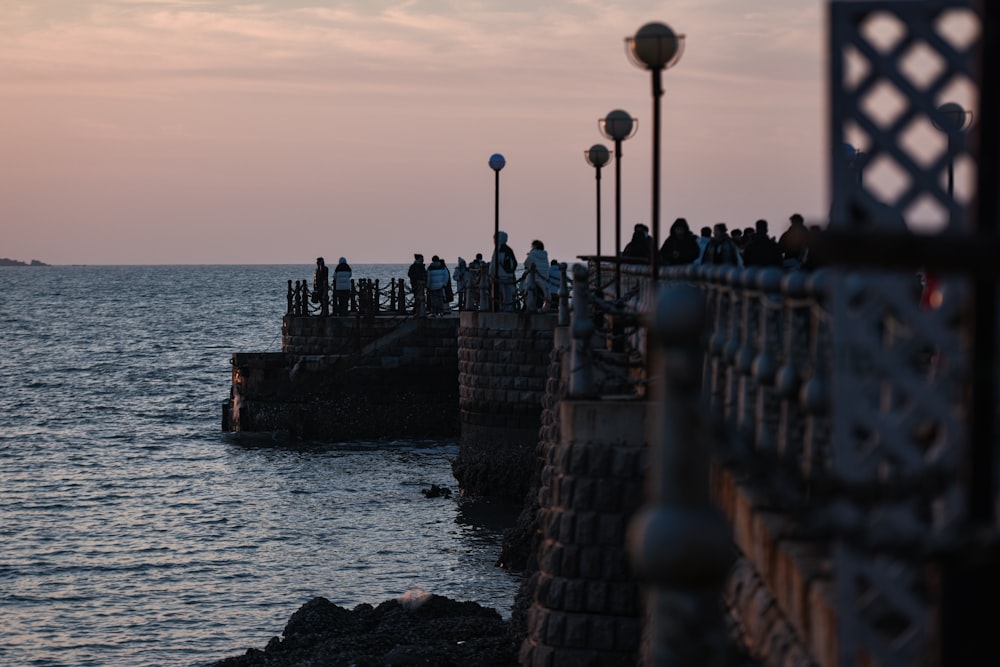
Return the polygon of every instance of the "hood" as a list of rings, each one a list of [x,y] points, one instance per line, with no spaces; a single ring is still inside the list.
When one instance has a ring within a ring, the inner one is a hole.
[[[500,230],[497,234],[498,245],[503,245],[507,243],[508,237],[507,233]]]

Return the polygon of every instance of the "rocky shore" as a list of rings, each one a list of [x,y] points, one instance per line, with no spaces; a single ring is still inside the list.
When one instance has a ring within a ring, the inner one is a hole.
[[[375,607],[365,603],[349,610],[320,597],[314,598],[294,613],[284,628],[281,638],[273,637],[263,649],[251,648],[243,655],[226,658],[215,663],[211,667],[284,667],[309,665],[314,667],[339,666],[428,665],[443,666],[478,665],[492,667],[516,666],[519,640],[512,638],[509,622],[504,620],[497,611],[472,602],[461,602],[419,591],[411,591],[398,599],[384,602]]]

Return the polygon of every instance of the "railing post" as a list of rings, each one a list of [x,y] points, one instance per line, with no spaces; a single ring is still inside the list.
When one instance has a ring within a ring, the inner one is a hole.
[[[574,398],[590,398],[594,396],[593,360],[591,353],[591,344],[595,329],[590,313],[588,285],[588,268],[581,264],[573,264],[573,278],[574,282],[571,331],[572,335],[570,362],[570,396]]]
[[[292,285],[292,280],[290,279],[288,280],[287,295],[287,300],[286,315],[293,315],[293,301],[294,297]]]
[[[570,321],[569,308],[569,295],[567,273],[567,264],[563,262],[558,265],[560,278],[558,290],[559,307],[558,322],[559,326],[568,326]]]
[[[637,574],[648,585],[646,638],[643,644],[642,664],[676,667],[724,664],[727,639],[720,602],[723,583],[731,563],[732,545],[726,520],[711,503],[709,487],[711,444],[699,403],[702,367],[701,343],[706,321],[705,297],[694,287],[675,285],[660,291],[650,327],[650,347],[664,380],[653,386],[654,397],[648,434],[651,461],[648,492],[650,502],[629,527],[629,549]]]

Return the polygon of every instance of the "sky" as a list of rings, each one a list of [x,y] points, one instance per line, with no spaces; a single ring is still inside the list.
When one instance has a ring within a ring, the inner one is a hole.
[[[312,263],[317,255],[359,263],[409,263],[414,252],[443,257],[449,263],[491,253],[496,182],[488,157],[501,152],[508,162],[500,174],[500,227],[520,260],[539,238],[553,259],[570,262],[597,250],[596,174],[583,155],[595,143],[614,145],[599,133],[598,119],[620,108],[639,120],[637,135],[623,143],[621,159],[621,245],[626,244],[636,223],[650,223],[652,178],[652,77],[628,61],[624,40],[648,21],[664,22],[686,37],[682,59],[663,75],[662,122],[661,239],[675,217],[684,216],[694,229],[718,222],[745,228],[764,217],[779,234],[793,211],[820,222],[828,209],[823,0],[503,0],[102,0],[0,0],[0,257],[60,264],[243,264]],[[615,246],[614,163],[601,170],[601,252],[612,255]]]

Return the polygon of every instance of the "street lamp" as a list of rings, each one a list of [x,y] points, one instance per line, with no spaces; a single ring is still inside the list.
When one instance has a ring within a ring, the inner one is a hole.
[[[948,155],[947,188],[949,199],[953,199],[954,183],[954,137],[959,133],[967,129],[972,124],[973,116],[972,111],[967,111],[959,104],[955,102],[947,102],[938,107],[936,116],[932,117],[932,123],[939,130],[946,133],[947,137]]]
[[[597,256],[596,277],[598,292],[603,295],[603,288],[601,278],[601,193],[600,183],[602,167],[607,164],[611,157],[609,150],[603,144],[594,144],[585,153],[586,161],[595,168],[596,180],[596,252]]]
[[[491,307],[491,312],[497,312],[498,290],[498,273],[499,253],[499,202],[500,172],[504,167],[506,163],[504,155],[496,153],[489,157],[489,167],[495,171],[495,213],[494,236],[494,251],[492,264]]]
[[[615,142],[615,154],[617,158],[615,169],[615,274],[616,299],[620,299],[620,265],[619,260],[621,253],[621,159],[622,154],[621,142],[634,136],[639,122],[623,110],[617,109],[608,113],[606,117],[599,120],[599,128],[602,134]]]
[[[653,140],[652,206],[651,223],[653,231],[653,243],[651,249],[652,279],[655,285],[658,278],[659,228],[660,146],[660,99],[663,95],[662,78],[662,70],[671,68],[680,60],[684,46],[684,35],[678,35],[667,25],[657,22],[651,22],[641,27],[634,36],[626,39],[626,51],[631,61],[638,67],[650,70],[652,74],[653,114]]]

